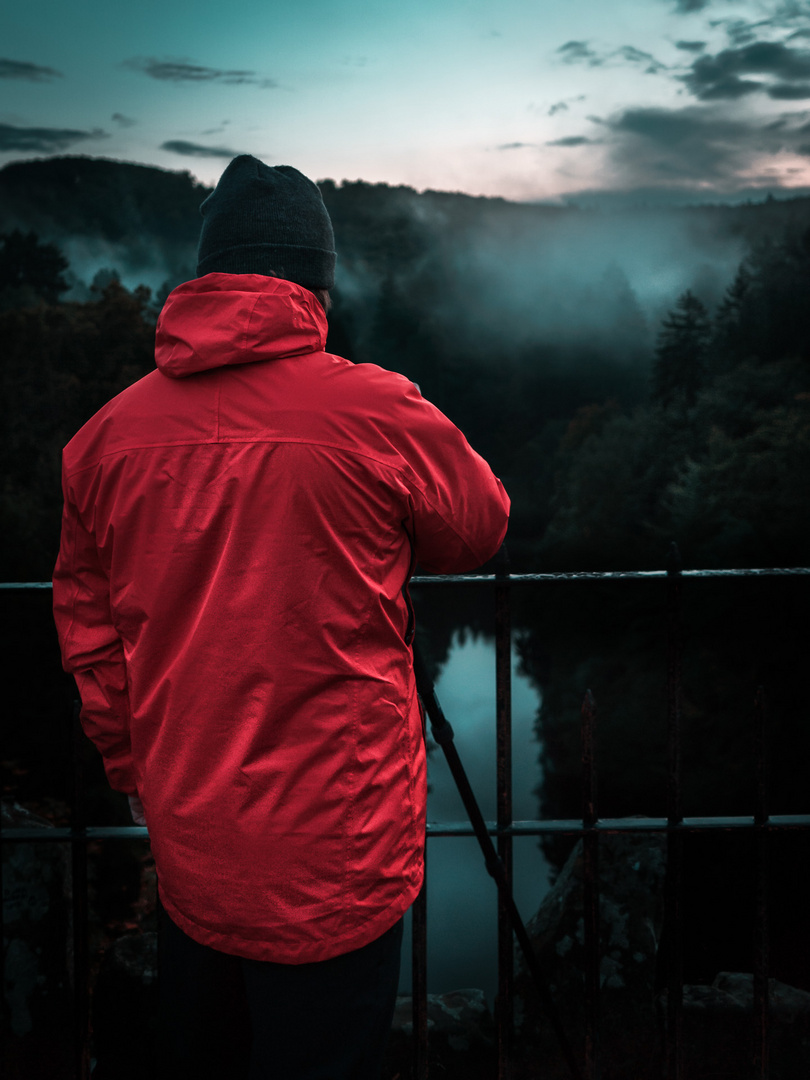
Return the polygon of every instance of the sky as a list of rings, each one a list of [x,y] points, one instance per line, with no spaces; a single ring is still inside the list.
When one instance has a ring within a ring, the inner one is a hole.
[[[252,153],[270,164],[293,164],[314,179],[371,181],[519,200],[568,201],[594,193],[642,193],[651,200],[732,201],[763,194],[810,193],[810,0],[469,0],[309,0],[305,3],[245,0],[231,9],[210,0],[143,0],[128,7],[105,0],[41,0],[5,7],[0,38],[0,167],[10,161],[79,153],[187,171],[212,184],[235,154]]]

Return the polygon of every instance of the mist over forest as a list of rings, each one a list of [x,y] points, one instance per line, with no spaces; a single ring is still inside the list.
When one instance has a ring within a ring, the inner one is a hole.
[[[766,407],[772,423],[806,423],[793,417],[804,386],[808,343],[803,314],[808,285],[810,198],[728,206],[620,209],[529,204],[365,183],[325,181],[320,184],[335,227],[338,265],[328,348],[357,362],[375,362],[406,374],[463,429],[507,484],[514,502],[511,547],[520,567],[601,568],[631,559],[641,566],[658,565],[669,538],[679,537],[691,564],[756,559],[782,563],[799,561],[808,518],[799,505],[731,505],[732,478],[740,473],[741,438],[779,439],[762,424]],[[29,417],[10,467],[11,489],[27,439],[43,440],[31,425],[43,403],[24,400],[31,361],[14,344],[43,333],[39,349],[42,383],[68,382],[60,415],[48,419],[53,455],[36,485],[40,492],[35,534],[22,539],[7,529],[9,564],[26,576],[48,576],[58,523],[53,497],[58,448],[112,393],[152,367],[151,328],[169,289],[195,275],[200,204],[209,191],[187,174],[79,156],[13,164],[0,171],[0,235],[26,237],[35,248],[27,255],[5,242],[0,307],[12,322],[4,378],[18,415]],[[52,292],[36,283],[36,244],[62,257]],[[715,482],[716,521],[697,523],[691,503],[700,484]],[[118,317],[133,320],[128,339],[104,342],[98,326]],[[773,504],[790,464],[772,464],[777,486],[758,480]],[[89,321],[96,327],[92,341],[68,328]],[[672,394],[661,382],[661,364],[674,372]],[[685,295],[695,300],[686,314],[677,310]],[[17,360],[28,373],[22,380],[13,373]],[[685,325],[667,329],[671,316]]]
[[[686,567],[807,566],[810,531],[810,198],[770,200],[756,204],[623,209],[524,204],[377,184],[324,181],[320,185],[335,228],[339,265],[327,348],[357,362],[374,362],[405,374],[460,427],[502,478],[514,502],[508,543],[514,571],[661,568],[671,541],[677,541]],[[48,580],[60,533],[60,448],[107,399],[153,368],[154,324],[169,289],[194,276],[200,204],[208,192],[188,175],[85,157],[10,164],[0,171],[0,376],[7,417],[0,516],[3,580]],[[524,668],[544,694],[538,724],[545,778],[537,796],[542,816],[578,815],[578,711],[584,689],[594,689],[606,729],[600,745],[601,814],[662,814],[665,768],[661,595],[654,587],[574,586],[565,591],[515,590],[513,614]],[[806,762],[810,749],[803,678],[808,648],[806,580],[696,586],[688,602],[684,699],[685,811],[689,813],[750,813],[755,781],[747,725],[757,685],[769,687],[775,813],[806,813]],[[810,990],[810,932],[795,925],[807,889],[792,857],[774,877],[774,894],[785,893],[774,942],[775,976]],[[746,930],[729,911],[707,919],[705,906],[690,913],[688,971],[747,970],[739,954]],[[695,854],[702,900],[732,886],[745,893],[740,861],[729,847]],[[479,629],[474,611],[425,598],[435,662],[441,661],[459,624]],[[52,700],[33,705],[18,686],[11,709],[45,727],[54,723]],[[17,650],[28,615],[21,609],[5,626]],[[557,866],[566,854],[556,842],[543,844]]]
[[[581,208],[576,205],[519,204],[497,199],[368,184],[319,182],[335,225],[338,249],[337,292],[355,315],[367,313],[391,278],[399,289],[422,288],[426,314],[462,338],[506,351],[534,342],[555,347],[576,345],[599,334],[601,347],[619,361],[624,351],[649,353],[657,325],[679,295],[689,288],[710,306],[718,302],[750,245],[810,219],[810,198],[743,206]],[[0,171],[0,232],[33,231],[43,241],[55,242],[69,262],[67,300],[85,300],[96,273],[113,269],[127,288],[146,284],[161,301],[168,289],[194,276],[200,219],[197,208],[209,191],[185,172],[172,173],[150,167],[79,157],[13,164]],[[430,276],[443,295],[429,295]]]

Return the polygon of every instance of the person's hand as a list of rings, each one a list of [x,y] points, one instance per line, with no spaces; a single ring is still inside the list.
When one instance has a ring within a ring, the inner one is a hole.
[[[128,796],[130,811],[135,824],[144,827],[147,825],[143,805],[139,797],[130,795]]]

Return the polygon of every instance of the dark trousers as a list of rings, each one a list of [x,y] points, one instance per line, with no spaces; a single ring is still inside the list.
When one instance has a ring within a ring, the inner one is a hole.
[[[159,1079],[164,1080],[326,1080],[378,1080],[396,1000],[402,937],[402,919],[373,943],[328,961],[296,965],[241,959],[194,942],[173,923],[161,906],[159,928]]]

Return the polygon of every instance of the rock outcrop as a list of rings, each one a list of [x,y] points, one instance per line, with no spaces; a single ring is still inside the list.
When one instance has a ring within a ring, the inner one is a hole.
[[[483,991],[478,989],[463,989],[440,995],[428,995],[428,1061],[430,1074],[448,1080],[491,1080],[497,1070],[494,1022]],[[413,1029],[411,996],[400,996],[398,1001],[383,1071],[383,1080],[410,1080],[413,1076]]]
[[[719,973],[711,985],[687,985],[683,989],[684,1080],[703,1080],[708,1077],[728,1078],[732,1080],[751,1075],[754,1058],[754,1000],[753,977],[750,973]],[[773,1080],[804,1080],[810,1076],[810,994],[772,979],[769,983],[769,1077]],[[666,996],[662,995],[662,1011],[666,1009]]]

